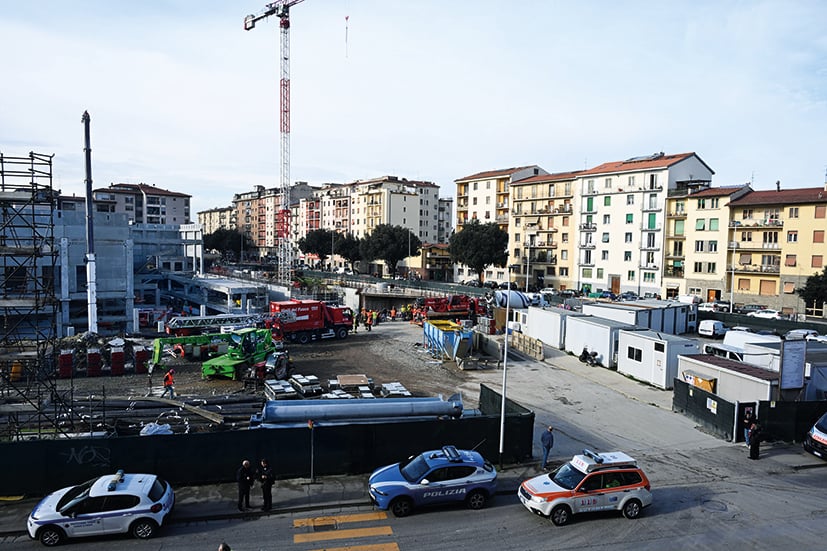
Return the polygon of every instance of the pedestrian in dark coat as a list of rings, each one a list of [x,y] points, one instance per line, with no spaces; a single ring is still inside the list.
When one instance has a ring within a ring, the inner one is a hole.
[[[761,429],[760,425],[754,421],[750,428],[749,441],[749,458],[755,460],[759,460],[760,451]]]
[[[245,459],[242,463],[241,467],[238,469],[236,477],[238,486],[238,510],[243,511],[245,507],[250,509],[250,489],[254,482],[255,478],[255,474],[251,466],[250,461]]]
[[[272,469],[269,465],[267,459],[261,459],[257,473],[257,477],[261,485],[263,501],[262,511],[270,511],[272,508],[272,487],[275,481],[275,477]]]
[[[548,426],[547,430],[542,433],[541,438],[541,443],[543,450],[543,456],[541,468],[548,469],[548,459],[550,452],[553,447],[554,443],[553,426]]]

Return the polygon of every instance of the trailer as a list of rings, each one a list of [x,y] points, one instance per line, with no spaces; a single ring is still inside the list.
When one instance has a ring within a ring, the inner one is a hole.
[[[635,326],[593,316],[567,317],[565,336],[565,351],[579,356],[584,349],[597,354],[595,358],[600,365],[612,369],[616,367],[619,335],[620,330],[636,330]]]
[[[545,344],[560,349],[564,349],[567,319],[574,317],[582,317],[583,314],[567,309],[552,307],[547,308],[529,307],[527,311],[525,323],[522,326],[522,332],[528,336],[540,340]]]
[[[674,385],[673,381],[678,375],[678,356],[700,354],[701,352],[698,341],[668,334],[649,330],[639,330],[635,331],[621,330],[619,334],[617,370],[638,380],[646,382],[662,389],[672,389]]]

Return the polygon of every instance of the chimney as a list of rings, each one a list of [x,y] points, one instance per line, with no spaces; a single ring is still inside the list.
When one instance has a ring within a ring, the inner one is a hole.
[[[778,180],[776,181],[776,185],[777,191],[781,192],[779,191],[781,190],[780,188],[780,180]]]

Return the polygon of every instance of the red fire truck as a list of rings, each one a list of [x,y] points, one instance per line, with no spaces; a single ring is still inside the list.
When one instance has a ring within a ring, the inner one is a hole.
[[[305,344],[315,339],[330,338],[346,339],[353,327],[354,319],[352,310],[348,307],[329,305],[321,301],[292,299],[285,301],[276,301],[270,302],[269,314],[264,321],[265,327],[276,329],[274,333],[277,339],[280,332],[283,339]]]

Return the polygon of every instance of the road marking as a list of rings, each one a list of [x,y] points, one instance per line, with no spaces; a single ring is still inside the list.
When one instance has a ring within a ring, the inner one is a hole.
[[[328,547],[314,550],[312,551],[399,551],[399,546],[395,543],[384,543],[382,544],[376,544],[331,548]]]
[[[339,524],[377,520],[382,520],[387,519],[387,512],[372,512],[368,513],[341,515],[318,517],[303,519],[296,519],[292,522],[294,527],[313,527],[334,524]]]
[[[294,535],[293,539],[294,543],[302,543],[329,540],[391,535],[393,534],[391,526],[377,526],[379,527],[328,531]]]

